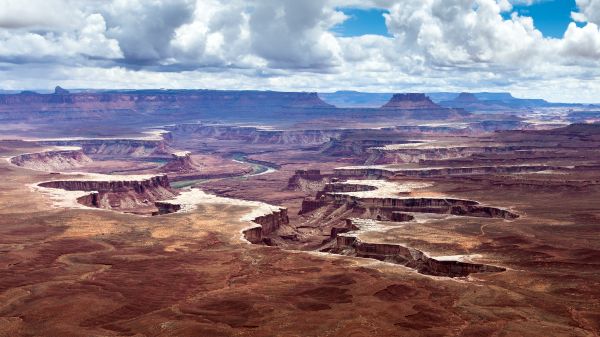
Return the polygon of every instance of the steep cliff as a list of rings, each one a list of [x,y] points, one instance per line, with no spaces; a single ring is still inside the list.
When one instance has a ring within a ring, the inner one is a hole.
[[[192,134],[196,137],[211,138],[222,140],[237,140],[252,144],[285,144],[316,145],[321,144],[339,136],[342,131],[334,130],[266,130],[254,127],[246,127],[213,125],[190,124],[180,124],[166,128],[176,137],[186,137]]]
[[[201,165],[193,161],[189,152],[177,152],[172,154],[170,160],[164,165],[160,169],[161,172],[191,173],[200,172],[201,170]]]
[[[251,221],[257,225],[246,229],[242,232],[246,240],[254,244],[270,244],[270,239],[266,237],[268,235],[274,232],[282,226],[289,224],[289,220],[286,208],[280,208],[280,209],[269,214],[257,217]]]
[[[434,258],[417,249],[400,244],[374,243],[363,242],[356,236],[355,232],[341,231],[336,231],[335,245],[326,251],[333,253],[374,259],[392,263],[401,264],[414,269],[423,274],[450,277],[464,277],[473,273],[492,272],[502,272],[506,270],[505,268],[477,263],[464,262],[455,259],[441,258]],[[349,223],[350,229],[355,230],[361,226],[355,226],[354,221],[350,220]]]
[[[62,189],[68,191],[89,191],[91,193],[77,199],[80,203],[90,207],[118,210],[127,212],[140,213],[150,213],[156,211],[157,207],[155,202],[173,197],[176,194],[171,190],[168,177],[164,175],[162,176],[144,177],[128,180],[118,177],[113,180],[103,180],[102,178],[86,180],[59,180],[44,182],[37,185],[46,188]]]
[[[314,193],[319,191],[323,189],[325,185],[337,179],[331,175],[327,175],[321,174],[320,170],[296,170],[294,175],[289,178],[288,182],[287,189],[291,190],[309,192]]]

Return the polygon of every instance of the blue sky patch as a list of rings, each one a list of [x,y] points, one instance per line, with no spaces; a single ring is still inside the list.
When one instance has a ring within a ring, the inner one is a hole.
[[[383,14],[388,13],[387,10],[372,8],[373,9],[350,8],[337,8],[349,17],[345,22],[336,26],[331,30],[339,36],[350,37],[368,35],[374,35],[391,36],[388,31]]]
[[[545,1],[541,1],[531,5],[517,5],[513,6],[513,11],[519,13],[519,15],[532,17],[535,27],[542,32],[545,37],[562,38],[570,22],[572,22],[570,15],[572,11],[578,11],[574,0],[547,0]],[[510,18],[511,13],[503,13],[503,16],[506,20]]]

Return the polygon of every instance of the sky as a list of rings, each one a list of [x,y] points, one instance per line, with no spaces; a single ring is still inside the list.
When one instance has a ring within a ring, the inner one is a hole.
[[[57,85],[67,88],[178,88],[245,89],[329,92],[339,90],[355,90],[372,92],[507,91],[519,97],[542,98],[558,102],[600,102],[600,0],[226,0],[0,0],[0,90],[50,89]]]

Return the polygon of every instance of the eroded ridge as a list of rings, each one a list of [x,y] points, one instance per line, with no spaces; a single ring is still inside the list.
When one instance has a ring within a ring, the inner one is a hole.
[[[57,189],[67,191],[73,191],[86,192],[77,197],[77,202],[82,205],[95,208],[114,210],[131,213],[148,214],[163,214],[167,212],[163,204],[155,204],[160,200],[164,200],[174,197],[176,193],[172,190],[167,175],[114,176],[104,175],[90,175],[81,179],[63,180],[55,180],[38,183],[36,187],[41,188],[43,193],[46,189]],[[65,194],[65,199],[73,194]]]
[[[393,212],[406,212],[448,214],[463,216],[510,219],[516,219],[520,215],[505,209],[482,205],[477,201],[453,198],[413,197],[391,197],[388,184],[379,184],[382,188],[366,184],[360,184],[355,181],[348,183],[334,183],[326,184],[324,190],[317,193],[315,198],[307,198],[303,201],[300,214],[310,213],[321,207],[328,207],[352,209],[375,216],[379,219],[385,218],[390,219]],[[408,193],[409,189],[402,189],[399,185],[397,193]],[[372,193],[356,193],[367,191]]]
[[[396,264],[400,264],[418,271],[419,273],[436,276],[453,277],[464,277],[474,273],[493,272],[501,272],[506,271],[506,268],[478,263],[472,263],[458,260],[451,257],[431,257],[427,254],[417,249],[400,244],[378,243],[363,242],[357,237],[356,232],[360,230],[365,221],[364,219],[347,219],[347,229],[352,231],[345,233],[335,233],[335,246],[324,250],[331,253],[373,259]]]
[[[352,166],[339,168],[335,169],[335,174],[342,177],[380,177],[387,178],[407,176],[408,177],[437,177],[462,176],[492,174],[502,174],[525,173],[539,172],[553,170],[563,170],[567,171],[573,169],[569,167],[548,165],[541,165],[530,164],[526,165],[505,165],[483,166],[455,167],[428,167],[408,169],[401,169],[392,167],[385,165],[359,166]]]
[[[9,159],[10,163],[17,166],[38,171],[51,171],[80,168],[93,161],[85,154],[81,148],[77,147],[58,147],[55,149],[42,152],[26,153],[15,156]]]

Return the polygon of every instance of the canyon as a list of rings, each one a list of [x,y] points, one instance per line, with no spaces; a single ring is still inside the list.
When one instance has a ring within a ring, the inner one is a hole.
[[[0,121],[15,126],[0,130],[0,256],[0,336],[494,336],[594,336],[600,333],[599,244],[597,237],[600,214],[600,124],[563,124],[573,107],[486,93],[430,95],[406,92],[379,97],[376,105],[336,107],[320,94],[252,91],[178,90],[117,90],[73,92],[59,87],[51,94],[24,93],[0,95]]]

